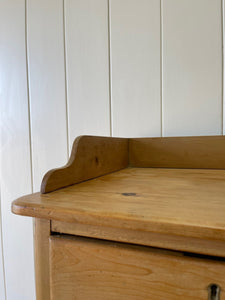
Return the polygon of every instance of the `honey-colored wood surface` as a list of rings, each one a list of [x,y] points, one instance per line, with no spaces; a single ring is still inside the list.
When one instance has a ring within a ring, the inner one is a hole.
[[[189,168],[198,168],[225,169],[225,158],[224,154],[225,144],[225,137],[221,136],[182,137],[156,138],[145,138],[131,139],[93,136],[80,136],[75,140],[70,158],[67,164],[61,168],[50,170],[44,177],[41,186],[41,193],[47,193],[68,186],[75,184],[125,168],[129,165],[134,167]]]
[[[71,300],[75,299],[82,300],[96,299],[100,300],[111,299],[124,299],[179,300],[187,300],[191,299],[200,300],[204,300],[208,299],[208,292],[207,288],[209,284],[215,283],[221,286],[221,300],[225,300],[225,279],[224,275],[225,271],[225,262],[185,256],[179,253],[159,250],[147,247],[135,246],[84,238],[68,238],[55,236],[50,239],[51,300]]]
[[[172,249],[178,251],[202,254],[220,257],[225,257],[225,241],[221,240],[196,238],[186,237],[179,235],[175,235],[158,233],[146,231],[124,229],[122,228],[115,228],[107,226],[100,226],[77,223],[69,223],[58,221],[52,221],[51,229],[53,233],[62,233],[67,234],[101,239],[135,244],[148,246],[160,248],[165,249]]]
[[[74,142],[71,155],[67,165],[61,168],[50,170],[44,177],[41,186],[41,192],[44,193],[50,192],[67,186],[100,176],[112,172],[125,168],[128,164],[128,139],[113,138],[107,137],[84,136],[80,136]]]
[[[66,222],[86,224],[116,228],[173,235],[225,241],[225,170],[174,169],[142,168],[127,168],[119,171],[47,194],[36,193],[32,195],[25,196],[13,202],[12,211],[17,214]]]
[[[134,167],[148,167],[171,168],[194,168],[225,169],[225,136],[196,136],[194,137],[174,137],[152,138],[145,138],[129,139],[129,155],[130,165]]]
[[[35,245],[35,268],[36,290],[36,300],[49,300],[50,298],[50,284],[49,261],[49,248],[50,226],[50,220],[38,219],[36,217],[35,222],[35,233],[34,237]]]

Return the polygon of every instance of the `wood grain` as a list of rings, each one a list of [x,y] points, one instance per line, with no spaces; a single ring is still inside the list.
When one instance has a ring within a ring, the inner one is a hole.
[[[196,137],[181,137],[145,138],[129,139],[129,157],[130,165],[136,167],[148,167],[171,168],[182,168],[225,169],[225,157],[224,153],[225,147],[225,136],[203,136],[199,137],[195,136]]]
[[[13,213],[67,222],[111,227],[173,235],[225,241],[225,203],[224,199],[225,191],[225,170],[174,169],[146,168],[128,168],[76,185],[47,194],[38,193],[22,197],[14,202],[12,206]]]
[[[178,251],[202,254],[205,255],[210,255],[216,257],[225,257],[225,241],[210,239],[192,238],[179,235],[173,235],[151,232],[148,231],[132,230],[120,228],[115,228],[107,226],[101,226],[77,223],[69,223],[58,221],[52,221],[51,229],[54,234],[57,233],[88,237],[113,241],[127,243],[135,244],[154,247],[165,249],[172,249]]]
[[[50,221],[42,219],[39,219],[35,218],[35,233],[34,237],[35,247],[35,268],[36,290],[36,299],[39,300],[49,300],[50,298],[50,284],[49,261],[49,248],[50,226]]]
[[[94,299],[102,300],[109,299],[129,299],[174,300],[187,299],[204,300],[208,299],[208,293],[207,288],[209,284],[214,283],[218,284],[222,287],[221,300],[225,299],[224,293],[225,283],[224,273],[225,271],[225,262],[184,256],[180,253],[156,250],[151,248],[99,241],[94,239],[57,237],[51,237],[50,243],[51,287],[51,300]]]
[[[128,164],[128,139],[113,138],[105,137],[81,136],[75,140],[70,158],[66,166],[61,168],[49,171],[44,177],[41,186],[41,193],[47,193],[71,185],[103,175],[112,172],[125,168]]]
[[[75,140],[69,162],[64,167],[56,169],[50,171],[44,176],[41,187],[41,192],[46,193],[87,180],[127,167],[128,165],[136,167],[199,168],[225,169],[225,158],[224,154],[225,140],[223,136],[164,138],[149,138],[127,139],[91,136],[80,136]]]

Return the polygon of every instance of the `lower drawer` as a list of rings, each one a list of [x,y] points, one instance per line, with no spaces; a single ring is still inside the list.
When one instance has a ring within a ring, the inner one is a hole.
[[[98,239],[62,236],[52,236],[50,239],[50,268],[51,300],[57,300],[88,299],[92,300],[131,299],[172,300],[180,300],[189,299],[198,300],[219,299],[225,300],[225,262],[221,260],[213,260],[205,258],[199,258],[186,256],[181,253],[156,249],[148,247],[97,240]],[[221,289],[220,296],[216,296],[216,286],[209,291],[208,286],[213,283],[219,285]]]

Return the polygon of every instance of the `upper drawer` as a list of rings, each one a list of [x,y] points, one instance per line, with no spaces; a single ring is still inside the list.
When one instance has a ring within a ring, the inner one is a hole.
[[[51,299],[57,300],[92,299],[102,300],[121,299],[140,299],[163,300],[182,300],[186,299],[201,300],[208,300],[208,286],[213,283],[217,284],[221,287],[220,300],[225,298],[224,294],[225,284],[225,262],[195,257],[185,256],[181,253],[154,249],[149,247],[131,245],[104,241],[86,238],[56,236],[52,236],[50,240]],[[218,298],[212,298],[214,300]]]

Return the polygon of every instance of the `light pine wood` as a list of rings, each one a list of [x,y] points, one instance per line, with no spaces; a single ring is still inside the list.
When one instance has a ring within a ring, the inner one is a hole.
[[[17,214],[62,221],[72,223],[79,223],[100,226],[104,226],[173,235],[225,241],[225,220],[224,216],[225,206],[224,196],[225,192],[225,170],[173,169],[141,168],[128,168],[76,185],[47,194],[38,193],[20,198],[13,203],[12,208],[13,212]]]
[[[51,227],[53,234],[58,233],[74,235],[94,238],[114,241],[141,245],[154,247],[166,249],[172,249],[178,251],[188,252],[214,256],[221,257],[225,257],[225,241],[221,240],[212,239],[192,238],[179,235],[173,235],[151,232],[148,231],[132,230],[120,228],[115,228],[107,226],[102,226],[92,225],[77,223],[69,223],[58,221],[52,221],[52,227]]]
[[[49,248],[50,226],[50,221],[48,220],[41,219],[35,218],[35,237],[34,235],[35,241],[35,268],[36,290],[36,300],[49,300],[50,298],[50,281],[49,258]]]
[[[80,136],[75,140],[70,158],[66,166],[62,168],[51,170],[44,177],[41,186],[41,192],[44,193],[50,192],[67,186],[87,180],[127,167],[128,163],[128,139],[112,138],[88,136]]]
[[[138,167],[159,167],[182,168],[206,168],[225,169],[225,157],[222,150],[225,146],[225,138],[222,136],[159,138],[121,139],[117,138],[90,136],[80,136],[75,140],[69,162],[62,168],[51,170],[44,176],[41,187],[41,192],[45,193],[49,192],[90,179],[127,167],[128,165]]]
[[[64,58],[63,33],[63,0],[37,0],[27,0],[27,25],[28,55],[29,73],[30,119],[31,142],[34,191],[39,191],[42,178],[47,171],[58,166],[65,164],[67,160],[67,129],[66,110],[65,87]]]
[[[222,83],[222,74],[223,62],[222,53],[223,49],[222,26],[222,9],[221,0],[162,0],[162,93],[163,115],[163,136],[205,135],[222,134]]]
[[[160,83],[160,0],[113,0],[109,1],[110,7],[109,11],[110,15],[110,41],[111,49],[110,53],[111,63],[111,84],[112,106],[112,130],[113,136],[127,136],[131,137],[146,136],[160,136],[161,132],[161,114]]]
[[[114,243],[82,238],[66,238],[65,237],[51,237],[50,246],[51,286],[51,300],[94,299],[102,300],[109,299],[130,299],[173,300],[189,299],[202,300],[208,299],[208,292],[207,288],[209,284],[214,283],[220,285],[222,289],[220,300],[225,300],[224,290],[225,286],[225,262],[185,256],[179,253],[155,250],[151,248]]]
[[[191,168],[214,169],[225,169],[225,157],[224,153],[225,145],[225,136],[202,136],[200,137],[196,136],[194,137],[181,137],[145,138],[129,139],[129,162],[131,166],[138,167],[148,167],[171,168]]]
[[[68,117],[68,130],[70,148],[71,150],[73,141],[76,136],[85,134],[110,135],[110,113],[109,78],[109,51],[108,46],[109,42],[108,29],[108,0],[64,0],[65,14],[65,42],[67,78]]]
[[[12,211],[17,214],[36,217],[35,242],[37,300],[54,300],[91,299],[119,299],[165,299],[169,300],[184,299],[208,299],[208,285],[215,283],[222,288],[221,299],[225,299],[223,292],[225,285],[224,275],[225,267],[225,200],[225,175],[223,155],[224,137],[209,137],[128,139],[82,136],[75,141],[71,157],[67,165],[61,169],[53,170],[46,174],[42,183],[42,192],[22,197],[13,202]],[[196,254],[210,255],[196,258]],[[189,253],[195,253],[195,257]]]

